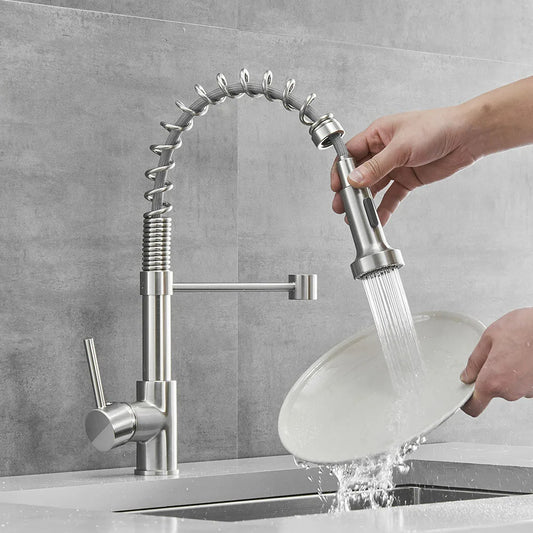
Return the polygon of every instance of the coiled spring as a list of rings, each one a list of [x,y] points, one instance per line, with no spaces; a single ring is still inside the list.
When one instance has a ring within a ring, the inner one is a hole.
[[[264,74],[260,85],[251,83],[249,73],[246,69],[241,69],[239,77],[239,83],[229,86],[224,74],[217,74],[216,79],[218,88],[209,93],[200,85],[195,85],[194,89],[199,98],[192,105],[187,106],[178,99],[175,103],[182,113],[175,124],[161,121],[161,126],[168,131],[169,135],[165,144],[150,145],[151,151],[160,157],[159,165],[146,171],[144,176],[154,182],[153,188],[145,193],[145,198],[152,203],[152,209],[144,214],[145,221],[165,220],[165,216],[172,210],[172,205],[164,199],[164,194],[172,189],[174,185],[168,180],[167,173],[176,166],[172,158],[174,151],[182,145],[181,134],[193,128],[193,119],[206,113],[210,105],[216,105],[230,98],[239,98],[245,94],[253,98],[264,96],[268,101],[280,100],[285,109],[298,112],[300,121],[303,125],[308,126],[314,142],[320,149],[329,146],[329,136],[344,133],[331,114],[317,117],[310,106],[317,94],[310,93],[302,104],[298,105],[292,94],[295,87],[295,79],[288,79],[282,91],[272,89],[272,73],[269,69]],[[143,269],[155,270],[159,260],[159,243],[151,239],[143,243]],[[162,226],[145,222],[145,231],[155,229],[161,230]],[[323,128],[324,134],[319,133],[317,142],[317,130]],[[171,244],[167,245],[169,254]],[[168,238],[171,233],[169,225]]]
[[[164,270],[170,270],[171,252],[171,227],[172,219],[168,217],[162,217],[158,218],[145,218],[143,226],[143,271]]]

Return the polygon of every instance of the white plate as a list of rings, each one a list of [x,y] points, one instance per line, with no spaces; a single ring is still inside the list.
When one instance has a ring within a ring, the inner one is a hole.
[[[289,392],[280,410],[278,429],[281,440],[286,449],[297,458],[320,464],[348,462],[358,458],[384,453],[435,428],[465,403],[472,393],[473,386],[461,383],[459,376],[485,328],[482,323],[468,316],[447,312],[428,312],[414,317],[425,365],[425,370],[414,397],[395,395],[374,327],[341,342],[317,360],[297,381]]]

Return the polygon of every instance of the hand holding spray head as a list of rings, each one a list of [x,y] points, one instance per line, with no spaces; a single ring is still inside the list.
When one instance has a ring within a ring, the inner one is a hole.
[[[346,214],[356,249],[356,258],[351,267],[354,278],[359,279],[375,271],[387,268],[398,268],[404,265],[403,259],[400,251],[389,246],[385,238],[382,226],[377,215],[370,190],[366,188],[353,188],[348,181],[348,175],[356,167],[353,158],[341,156],[336,164],[342,187],[340,194],[343,201]]]

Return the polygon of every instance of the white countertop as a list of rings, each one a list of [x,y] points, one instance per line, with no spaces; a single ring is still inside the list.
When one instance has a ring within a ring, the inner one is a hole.
[[[113,513],[108,509],[137,508],[172,505],[194,502],[200,494],[214,501],[222,488],[229,499],[243,498],[238,489],[245,486],[247,497],[252,498],[271,490],[271,495],[280,494],[280,482],[285,493],[301,493],[306,481],[305,471],[295,470],[291,457],[269,457],[248,459],[185,464],[181,466],[180,478],[170,479],[141,479],[132,475],[130,469],[120,469],[0,478],[0,531],[76,532],[132,532],[200,533],[241,531],[291,533],[379,531],[392,532],[452,531],[456,532],[533,531],[533,495],[417,505],[330,515],[311,515],[230,523]],[[476,478],[476,472],[490,472],[492,489],[533,491],[533,447],[512,447],[455,443],[425,445],[412,455],[414,471],[423,476],[425,466],[439,461],[439,484],[448,483],[459,475],[473,483],[486,482]],[[255,476],[273,471],[272,487],[256,487]],[[210,486],[212,494],[204,492]]]

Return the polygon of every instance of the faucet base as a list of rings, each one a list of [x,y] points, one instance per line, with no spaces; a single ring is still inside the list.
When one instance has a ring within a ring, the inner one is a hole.
[[[179,470],[166,471],[152,470],[143,470],[135,469],[134,472],[135,475],[143,476],[150,477],[148,476],[169,477],[179,477]]]

